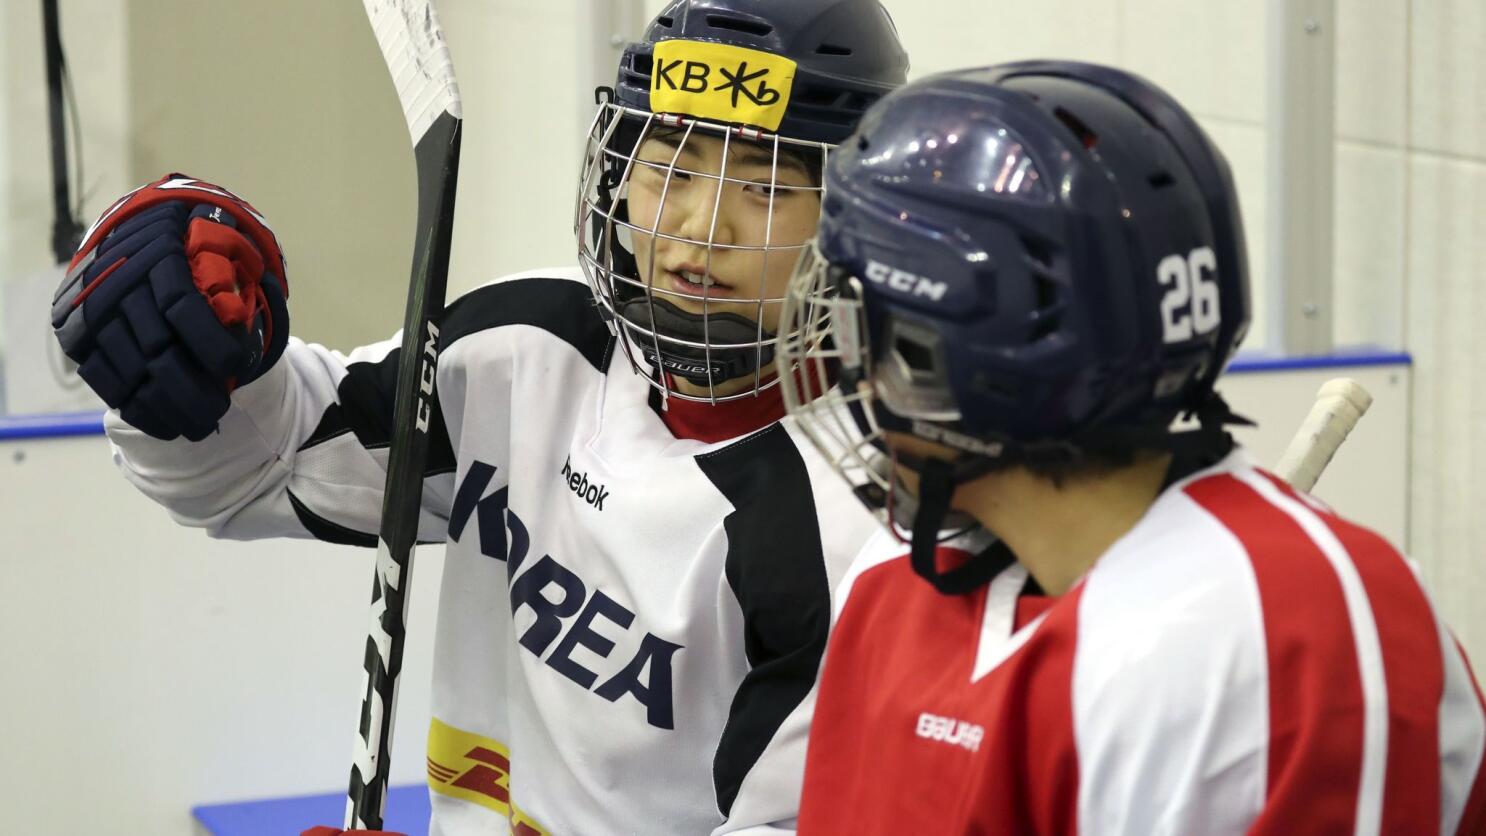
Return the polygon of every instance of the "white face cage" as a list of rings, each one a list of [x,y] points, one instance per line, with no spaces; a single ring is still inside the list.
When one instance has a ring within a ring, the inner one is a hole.
[[[874,405],[879,398],[888,410],[911,421],[915,435],[932,434],[936,422],[958,419],[937,375],[923,370],[903,356],[904,342],[913,343],[912,333],[890,329],[887,351],[874,369],[860,278],[833,269],[812,241],[807,245],[786,288],[782,309],[778,352],[782,395],[787,413],[837,474],[846,480],[881,524],[902,542],[909,543],[918,501],[894,482],[894,467]],[[978,524],[964,513],[951,511],[944,521],[939,540],[945,543],[978,528]]]
[[[814,232],[831,144],[790,139],[761,131],[668,114],[657,114],[603,102],[589,132],[575,216],[580,262],[595,297],[632,366],[666,397],[714,403],[752,397],[779,383],[771,368],[780,336],[790,334],[783,324],[771,331],[769,325],[779,314],[788,273]],[[752,232],[719,241],[719,219],[730,230],[749,226],[728,215],[724,195],[735,189],[767,191],[767,201],[756,199],[744,212],[754,215]],[[809,192],[794,200],[814,199],[807,229],[781,229],[779,201],[792,192]],[[812,169],[809,185],[780,182],[781,160],[793,167],[802,157]],[[710,139],[717,170],[689,170],[683,162],[705,158],[698,151]],[[684,206],[673,199],[680,183],[709,190]],[[753,158],[747,179],[729,173],[740,150]],[[643,189],[655,208],[636,213],[636,189]],[[677,258],[693,266],[680,275],[661,260]],[[693,384],[684,391],[677,387],[681,379]],[[770,162],[760,166],[760,150]]]
[[[882,524],[892,530],[889,500],[893,495],[891,462],[883,447],[883,431],[876,421],[873,406],[875,394],[864,376],[870,367],[870,353],[860,292],[840,293],[839,282],[860,283],[854,276],[833,277],[831,267],[812,241],[807,245],[786,288],[781,317],[779,351],[783,399],[788,413],[832,468],[855,489]]]

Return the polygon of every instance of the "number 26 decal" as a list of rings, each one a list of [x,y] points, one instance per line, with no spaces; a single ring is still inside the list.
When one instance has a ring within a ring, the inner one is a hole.
[[[1163,259],[1157,266],[1158,278],[1162,286],[1167,288],[1161,306],[1164,340],[1167,344],[1185,341],[1212,333],[1220,323],[1220,291],[1216,279],[1217,264],[1214,251],[1208,247],[1199,247],[1186,256],[1174,254]]]

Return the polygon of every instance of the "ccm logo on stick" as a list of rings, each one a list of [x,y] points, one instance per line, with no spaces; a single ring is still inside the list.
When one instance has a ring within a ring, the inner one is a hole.
[[[438,354],[437,344],[439,333],[438,327],[431,321],[426,321],[427,339],[424,345],[420,381],[420,389],[416,425],[418,432],[427,433],[431,414],[430,398],[433,395]]]
[[[934,281],[869,259],[866,273],[866,277],[873,282],[904,294],[927,297],[935,301],[941,301],[948,291],[947,283]]]

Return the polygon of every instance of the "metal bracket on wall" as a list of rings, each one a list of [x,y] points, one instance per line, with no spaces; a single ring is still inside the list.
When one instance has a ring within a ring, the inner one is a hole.
[[[1318,355],[1330,352],[1333,346],[1334,83],[1335,79],[1336,0],[1269,0],[1268,11],[1269,38],[1267,115],[1268,249],[1266,255],[1271,347],[1292,355]]]
[[[616,79],[619,61],[627,44],[637,39],[648,19],[647,3],[642,0],[584,0],[580,8],[578,55],[583,63],[580,68],[580,81],[586,87],[578,99],[581,109],[579,124],[586,129],[594,118],[593,91],[598,86],[614,86]]]

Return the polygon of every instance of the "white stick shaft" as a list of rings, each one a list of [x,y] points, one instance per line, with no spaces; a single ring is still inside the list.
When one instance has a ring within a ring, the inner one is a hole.
[[[1372,396],[1353,379],[1339,378],[1327,382],[1320,389],[1312,409],[1275,468],[1277,474],[1299,490],[1310,491],[1344,440],[1372,403]]]

